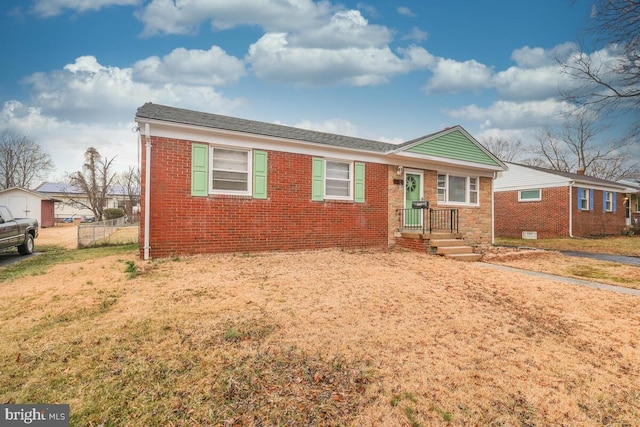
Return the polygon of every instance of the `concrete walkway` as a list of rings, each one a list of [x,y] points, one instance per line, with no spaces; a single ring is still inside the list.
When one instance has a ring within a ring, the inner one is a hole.
[[[556,281],[603,290],[615,292],[623,294],[632,295],[640,297],[640,290],[610,285],[567,277],[521,269],[489,263],[477,262],[476,265],[501,270],[525,274]]]

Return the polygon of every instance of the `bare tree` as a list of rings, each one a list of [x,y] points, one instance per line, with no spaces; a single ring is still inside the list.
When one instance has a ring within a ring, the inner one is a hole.
[[[517,139],[510,141],[500,137],[493,137],[489,136],[482,141],[483,145],[495,156],[499,159],[506,162],[513,162],[519,159],[523,152],[523,144],[521,140]]]
[[[66,195],[74,205],[90,209],[94,214],[96,220],[101,220],[115,175],[111,170],[114,159],[102,158],[97,149],[90,147],[85,153],[85,161],[82,171],[78,171],[69,175],[67,180],[70,187],[79,190],[80,193],[68,192]]]
[[[620,141],[602,141],[600,136],[608,127],[597,122],[594,115],[584,110],[580,110],[567,116],[564,125],[560,130],[544,129],[537,137],[538,144],[532,151],[543,160],[545,165],[555,170],[569,172],[581,171],[587,175],[609,180],[619,180],[637,175],[640,171],[640,163],[627,151],[632,145],[633,140],[627,139]]]
[[[133,216],[133,208],[139,204],[141,191],[141,182],[140,169],[136,167],[130,166],[127,171],[119,173],[116,177],[116,183],[122,188],[126,202],[125,205],[125,214],[131,219]]]
[[[592,20],[588,32],[597,35],[597,42],[606,47],[612,55],[605,55],[604,51],[591,55],[580,51],[561,64],[564,72],[574,78],[577,84],[574,89],[563,94],[569,102],[582,106],[588,106],[593,109],[610,114],[632,114],[629,136],[636,136],[640,134],[640,74],[640,0],[597,0],[593,7]]]
[[[53,162],[49,154],[45,152],[40,146],[25,134],[20,135],[10,130],[5,130],[0,135],[0,188],[5,189],[10,188],[15,186],[30,189],[35,180],[43,180],[54,167]]]

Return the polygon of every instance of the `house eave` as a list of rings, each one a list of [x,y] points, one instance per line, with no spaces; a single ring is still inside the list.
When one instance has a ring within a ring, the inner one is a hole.
[[[139,124],[149,123],[152,136],[161,137],[168,137],[193,141],[253,149],[265,149],[311,155],[324,155],[337,158],[366,160],[375,163],[386,163],[384,152],[380,152],[356,148],[337,146],[307,141],[256,134],[204,126],[150,119],[137,119]]]
[[[422,162],[427,162],[435,166],[448,167],[458,167],[469,168],[477,170],[490,172],[492,173],[507,170],[506,167],[496,165],[492,165],[461,160],[452,159],[443,157],[426,155],[422,154],[406,152],[395,152],[387,157],[390,159],[394,159],[400,162],[409,162],[413,161]]]

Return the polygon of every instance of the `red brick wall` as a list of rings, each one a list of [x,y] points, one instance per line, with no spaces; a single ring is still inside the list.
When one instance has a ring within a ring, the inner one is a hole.
[[[577,209],[577,199],[578,189],[573,187],[573,235],[576,237],[583,237],[613,235],[620,235],[626,224],[625,215],[624,194],[620,193],[615,193],[617,212],[603,212],[603,192],[598,190],[594,190],[594,209],[589,211],[581,211]]]
[[[538,202],[518,202],[518,191],[495,192],[494,196],[495,208],[495,231],[496,237],[503,237],[522,238],[522,231],[536,231],[539,238],[562,237],[568,237],[570,232],[569,225],[569,187],[564,187],[542,188],[542,200]],[[577,206],[577,188],[573,187],[571,199],[573,223],[572,235],[576,237],[584,237],[607,234],[619,235],[624,227],[625,221],[623,203],[624,195],[617,193],[617,212],[603,212],[603,192],[598,190],[594,191],[594,209],[590,211],[578,211]]]
[[[152,152],[150,219],[150,257],[163,257],[186,254],[311,249],[333,247],[355,248],[360,247],[387,247],[387,165],[366,163],[366,203],[335,201],[313,202],[311,196],[312,156],[272,151],[268,151],[268,199],[260,200],[245,196],[221,196],[191,197],[191,142],[153,137]],[[145,188],[144,181],[146,164],[143,158],[142,167],[143,184],[142,188],[143,212],[147,208],[144,203]],[[141,225],[141,256],[144,250],[144,213]]]
[[[495,231],[496,237],[503,237],[522,238],[522,231],[537,231],[538,238],[561,237],[569,236],[569,214],[568,187],[558,187],[554,188],[542,188],[541,193],[541,201],[518,202],[518,191],[496,192],[494,196],[495,210]]]

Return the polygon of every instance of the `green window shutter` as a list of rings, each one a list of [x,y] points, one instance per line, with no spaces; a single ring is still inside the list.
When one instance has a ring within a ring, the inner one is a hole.
[[[191,192],[192,196],[208,196],[208,145],[200,144],[192,144],[192,163]]]
[[[253,197],[257,199],[267,199],[267,152],[263,151],[253,150]]]
[[[322,201],[324,198],[324,158],[312,158],[312,201]]]
[[[365,164],[363,163],[355,162],[355,194],[354,201],[358,203],[365,203]]]

